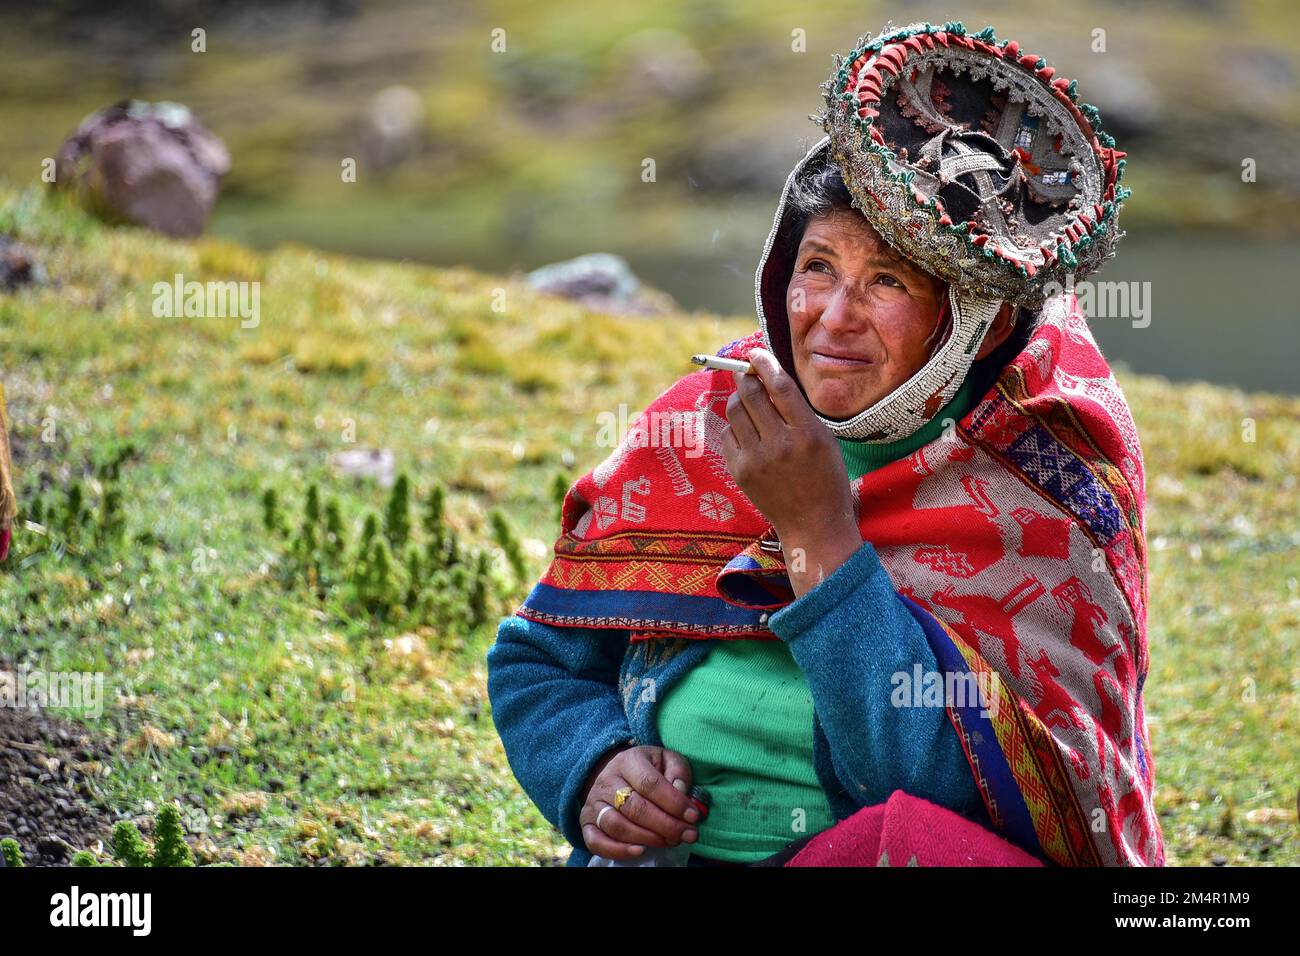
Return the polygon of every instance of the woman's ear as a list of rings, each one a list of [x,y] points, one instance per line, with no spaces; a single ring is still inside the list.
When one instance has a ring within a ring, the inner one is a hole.
[[[992,326],[985,336],[982,344],[975,357],[976,361],[985,358],[1008,338],[1014,326],[1014,319],[1016,312],[1016,307],[1013,303],[1004,301],[996,315]]]

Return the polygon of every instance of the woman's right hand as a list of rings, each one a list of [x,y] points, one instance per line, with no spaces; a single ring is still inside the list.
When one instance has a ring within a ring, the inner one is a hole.
[[[605,757],[594,769],[579,818],[586,846],[593,854],[614,860],[630,860],[642,855],[644,846],[667,847],[697,840],[699,814],[686,795],[693,781],[690,766],[683,754],[661,747],[644,745],[618,750]],[[614,807],[617,791],[625,786],[634,790],[620,808]],[[606,805],[612,808],[602,816],[598,828],[597,818]]]

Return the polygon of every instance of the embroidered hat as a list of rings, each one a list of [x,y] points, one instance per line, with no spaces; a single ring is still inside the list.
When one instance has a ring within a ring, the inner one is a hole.
[[[862,39],[846,59],[837,56],[831,78],[822,85],[826,106],[812,117],[827,132],[790,173],[755,281],[760,324],[774,352],[791,369],[788,323],[768,320],[784,313],[784,291],[776,288],[779,276],[789,277],[789,256],[775,240],[790,221],[786,200],[793,183],[810,168],[836,162],[855,205],[890,246],[949,285],[950,331],[925,366],[894,392],[847,421],[819,417],[837,436],[870,442],[896,441],[916,431],[954,397],[1003,301],[1037,310],[1052,290],[1092,273],[1115,252],[1119,207],[1131,192],[1120,185],[1125,156],[1101,128],[1097,108],[1079,101],[1075,82],[1061,77],[1037,55],[1022,52],[1016,41],[997,41],[992,26],[970,35],[959,21],[938,26],[923,22]]]

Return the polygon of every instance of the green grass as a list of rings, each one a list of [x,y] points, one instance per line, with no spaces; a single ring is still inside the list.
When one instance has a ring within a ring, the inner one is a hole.
[[[104,670],[107,711],[92,727],[117,743],[114,766],[98,783],[105,803],[138,816],[165,800],[200,803],[209,821],[199,839],[200,859],[294,863],[550,864],[563,857],[564,844],[514,782],[491,721],[483,658],[495,635],[492,622],[468,634],[349,621],[303,591],[283,588],[273,572],[279,546],[261,527],[260,492],[274,485],[293,513],[310,481],[344,500],[347,515],[384,507],[385,491],[331,477],[328,454],[356,447],[388,447],[422,493],[434,480],[448,486],[448,519],[468,541],[489,545],[488,511],[503,508],[524,541],[531,576],[538,574],[558,523],[551,483],[589,468],[608,452],[596,445],[599,412],[639,408],[688,368],[684,358],[749,332],[750,320],[704,316],[615,318],[535,295],[517,281],[463,270],[351,260],[291,246],[260,255],[219,239],[177,244],[135,229],[105,229],[42,191],[0,188],[0,228],[38,249],[53,282],[0,298],[0,345],[21,500],[43,483],[60,489],[125,440],[140,453],[121,470],[129,546],[112,552],[45,558],[0,572],[0,656],[50,670]],[[1124,375],[1146,450],[1150,502],[1152,671],[1146,689],[1162,819],[1173,863],[1297,863],[1295,739],[1300,735],[1294,462],[1300,458],[1300,401]],[[238,318],[160,319],[152,316],[152,285],[180,273],[188,280],[260,280],[261,325],[243,330]],[[506,615],[532,582],[515,580],[500,561],[498,571],[513,590],[494,610]],[[1261,808],[1292,808],[1284,822],[1249,823],[1245,814]],[[1241,440],[1244,418],[1255,419],[1255,442]]]

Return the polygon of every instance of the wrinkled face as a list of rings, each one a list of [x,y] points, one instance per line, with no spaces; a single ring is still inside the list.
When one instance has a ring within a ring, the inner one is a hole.
[[[926,363],[939,339],[935,334],[947,285],[896,254],[857,209],[836,211],[810,219],[804,232],[787,289],[786,302],[796,374],[814,408],[827,418],[846,419],[863,411],[909,379]]]

